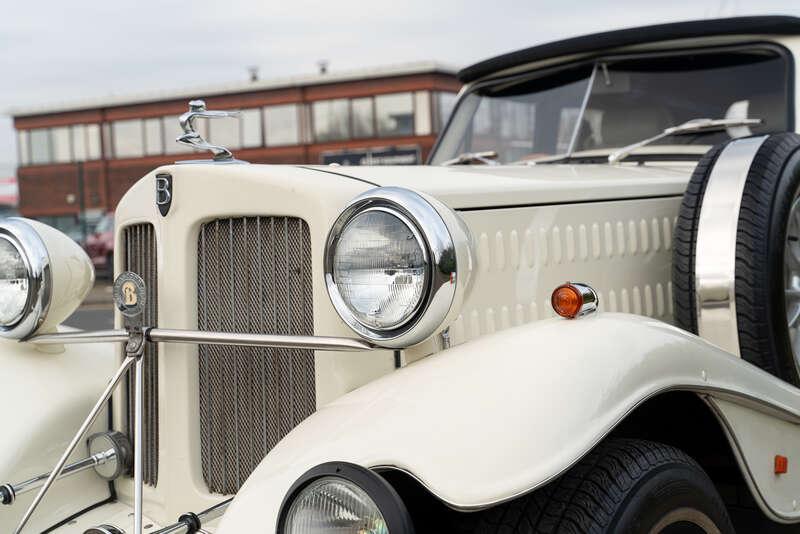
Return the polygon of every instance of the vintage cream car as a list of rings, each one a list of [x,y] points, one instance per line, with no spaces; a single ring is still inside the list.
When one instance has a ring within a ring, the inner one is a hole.
[[[796,58],[800,53],[800,18],[752,17],[660,25],[585,36],[506,54],[462,70],[464,89],[427,167],[268,166],[246,164],[195,134],[195,120],[226,119],[196,100],[182,119],[182,142],[213,152],[213,159],[160,167],[136,183],[120,204],[116,214],[117,331],[79,332],[58,326],[81,302],[93,282],[91,263],[77,246],[53,229],[21,218],[0,221],[0,355],[3,436],[0,455],[0,531],[64,533],[348,533],[751,532],[767,524],[800,523],[800,136],[796,135]]]

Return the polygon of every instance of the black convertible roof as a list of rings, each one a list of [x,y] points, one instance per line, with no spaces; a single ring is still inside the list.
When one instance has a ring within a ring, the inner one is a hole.
[[[458,72],[458,77],[464,84],[495,72],[523,64],[565,55],[585,53],[624,46],[661,41],[723,35],[791,35],[800,34],[800,18],[791,16],[750,16],[716,19],[710,19],[652,25],[591,34],[548,43],[512,52],[481,61]]]

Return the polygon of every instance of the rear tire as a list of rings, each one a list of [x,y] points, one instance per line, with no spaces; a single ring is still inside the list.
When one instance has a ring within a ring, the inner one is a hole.
[[[734,530],[723,502],[710,479],[696,462],[677,448],[654,442],[630,439],[610,439],[602,443],[565,474],[550,484],[523,497],[477,514],[473,525],[463,531],[475,534],[544,534],[556,533],[663,534],[732,534]]]

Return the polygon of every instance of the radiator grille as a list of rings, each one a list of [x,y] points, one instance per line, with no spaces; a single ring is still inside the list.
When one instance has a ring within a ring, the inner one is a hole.
[[[313,350],[269,349],[217,346],[200,346],[199,351],[199,374],[202,475],[211,491],[224,494],[234,494],[261,460],[283,436],[315,410],[315,379]],[[249,217],[217,220],[203,225],[198,246],[198,320],[200,329],[255,333],[313,335],[313,323],[310,238],[307,224],[302,219],[286,217]]]
[[[156,327],[158,318],[157,311],[158,294],[157,289],[157,249],[154,228],[152,224],[138,224],[124,228],[124,270],[135,272],[142,277],[147,287],[147,296],[143,319],[143,324]],[[157,485],[158,473],[159,420],[158,415],[158,354],[157,343],[148,343],[145,348],[143,366],[144,385],[143,456],[143,478],[145,483],[153,486]],[[128,417],[128,427],[131,440],[133,440],[133,401],[133,373],[129,373],[127,381]]]

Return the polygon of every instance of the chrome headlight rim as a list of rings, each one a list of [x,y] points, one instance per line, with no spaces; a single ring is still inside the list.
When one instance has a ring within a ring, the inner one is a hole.
[[[4,239],[14,247],[20,255],[26,267],[27,282],[29,287],[28,296],[24,308],[13,323],[8,325],[0,325],[0,336],[13,339],[24,339],[35,333],[45,320],[50,307],[52,278],[50,257],[45,244],[41,237],[35,229],[21,218],[8,218],[0,222],[0,239]]]
[[[344,208],[332,226],[327,238],[324,256],[324,267],[325,281],[329,297],[338,314],[352,330],[362,337],[380,346],[391,348],[401,348],[414,345],[429,337],[444,321],[456,296],[457,264],[457,246],[466,244],[456,243],[443,217],[436,208],[420,194],[412,190],[398,187],[381,187],[365,192],[354,199]],[[419,302],[407,319],[392,329],[380,329],[366,325],[356,318],[340,294],[333,273],[333,260],[338,242],[344,229],[356,216],[374,209],[381,209],[399,218],[421,237],[427,265],[425,287]],[[437,304],[435,313],[430,313],[433,303],[446,303],[446,307]],[[469,241],[465,236],[461,241]]]
[[[316,466],[307,471],[294,482],[284,498],[279,511],[277,534],[286,534],[286,521],[293,503],[312,483],[324,478],[340,479],[356,486],[366,493],[379,510],[386,523],[389,534],[414,534],[413,523],[405,504],[397,492],[387,481],[374,471],[360,465],[347,462],[327,462]]]
[[[356,322],[367,331],[390,335],[400,330],[417,317],[420,309],[425,302],[430,285],[431,277],[430,255],[427,243],[416,223],[402,211],[393,205],[371,205],[359,210],[355,211],[342,225],[330,249],[331,253],[330,260],[331,264],[330,281],[336,285],[332,270],[335,247],[340,237],[359,216],[373,212],[383,212],[396,218],[410,230],[422,252],[425,265],[425,270],[422,295],[411,311],[402,320],[385,327],[378,327],[367,324],[354,314],[344,302],[337,288],[336,293],[340,302],[346,310],[351,320]],[[326,268],[326,282],[328,272]]]

